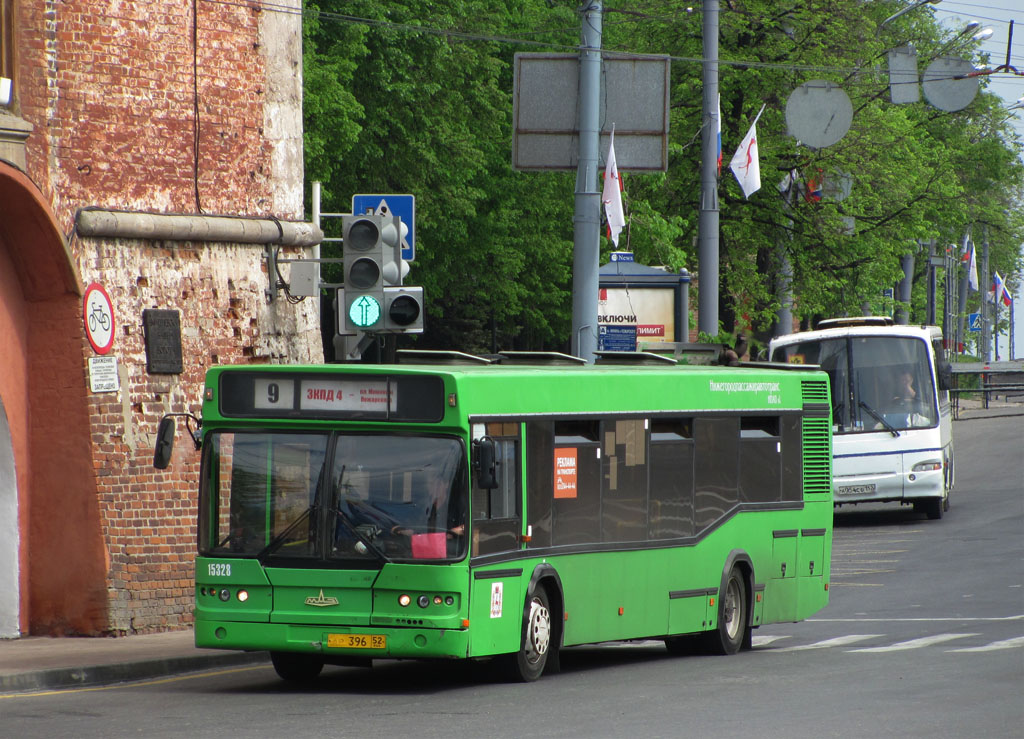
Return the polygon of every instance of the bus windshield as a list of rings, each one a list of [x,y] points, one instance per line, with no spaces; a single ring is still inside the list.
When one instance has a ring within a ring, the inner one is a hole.
[[[466,479],[463,444],[453,437],[358,434],[216,431],[205,437],[199,526],[200,550],[203,555],[256,557],[260,559],[355,560],[365,565],[383,561],[458,558],[465,554]]]
[[[776,347],[772,357],[773,361],[819,365],[830,375],[835,433],[847,433],[887,431],[897,436],[901,430],[932,427],[938,423],[935,390],[927,343],[917,338],[876,336],[851,336],[826,339],[817,339]]]

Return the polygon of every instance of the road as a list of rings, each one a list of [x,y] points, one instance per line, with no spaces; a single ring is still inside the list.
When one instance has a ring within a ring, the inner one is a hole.
[[[1019,737],[1024,727],[1024,452],[1024,417],[961,420],[954,427],[958,481],[950,512],[938,522],[893,505],[837,512],[833,554],[832,601],[826,609],[804,623],[766,626],[755,632],[754,649],[732,657],[670,657],[659,642],[619,644],[565,650],[562,672],[525,685],[501,684],[482,665],[381,662],[371,670],[330,667],[313,687],[300,690],[282,684],[269,666],[260,666],[104,688],[21,695],[0,700],[0,735],[16,737],[327,737],[693,737],[754,735],[766,737]]]

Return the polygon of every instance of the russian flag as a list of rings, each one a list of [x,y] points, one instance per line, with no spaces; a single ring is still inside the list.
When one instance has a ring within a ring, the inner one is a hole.
[[[1002,301],[1005,306],[1009,307],[1012,303],[1012,297],[1005,285],[1004,281],[996,270],[994,273],[993,290],[995,301]]]

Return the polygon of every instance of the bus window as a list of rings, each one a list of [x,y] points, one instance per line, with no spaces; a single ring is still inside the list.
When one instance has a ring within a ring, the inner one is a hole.
[[[851,338],[850,360],[853,397],[857,406],[849,409],[855,430],[870,431],[886,430],[893,431],[934,426],[938,418],[928,345],[923,341],[912,338],[874,337],[868,336]]]
[[[493,489],[484,489],[474,486],[472,493],[473,528],[471,555],[476,556],[517,549],[520,545],[521,523],[520,513],[521,497],[519,438],[519,424],[513,423],[487,424],[486,434],[494,442],[498,486]]]
[[[272,544],[279,556],[312,556],[316,545],[316,525],[311,515],[324,463],[327,435],[242,433],[219,433],[211,436],[208,443],[206,483],[200,492],[205,504],[218,514],[205,519],[200,532],[200,551],[206,553],[229,553],[256,555]]]
[[[464,446],[455,438],[385,434],[345,434],[338,436],[332,468],[332,489],[335,499],[331,510],[336,512],[332,556],[343,558],[370,553],[389,558],[406,559],[461,558],[465,552],[466,496]]]
[[[647,419],[624,419],[606,422],[604,426],[604,452],[602,456],[602,473],[603,485],[601,505],[602,521],[602,540],[610,542],[642,541],[647,539]]]
[[[694,447],[692,419],[659,418],[652,420],[650,448],[649,536],[650,540],[694,536],[693,491]]]
[[[741,418],[740,426],[739,475],[740,498],[741,502],[778,502],[781,498],[781,442],[779,418],[770,416],[746,416]]]
[[[552,542],[552,525],[554,496],[553,491],[554,478],[553,469],[550,463],[554,456],[554,447],[553,424],[548,421],[532,421],[525,424],[527,457],[527,523],[532,533],[532,537],[529,546],[533,548],[550,546]]]
[[[739,417],[719,418],[698,418],[694,422],[695,450],[695,525],[697,533],[723,517],[739,500]]]
[[[553,498],[552,544],[559,545],[600,542],[601,538],[601,450],[598,441],[600,423],[595,420],[567,420],[555,422],[554,456],[550,463],[555,479]]]

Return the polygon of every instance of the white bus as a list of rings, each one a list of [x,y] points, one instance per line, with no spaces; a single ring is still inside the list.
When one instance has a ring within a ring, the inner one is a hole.
[[[949,495],[954,483],[952,425],[949,396],[950,366],[943,356],[941,331],[937,327],[895,325],[889,317],[834,318],[820,322],[817,330],[773,338],[769,349],[771,361],[820,365],[830,375],[833,412],[833,489],[835,506],[857,503],[901,502],[938,520],[949,507]]]

